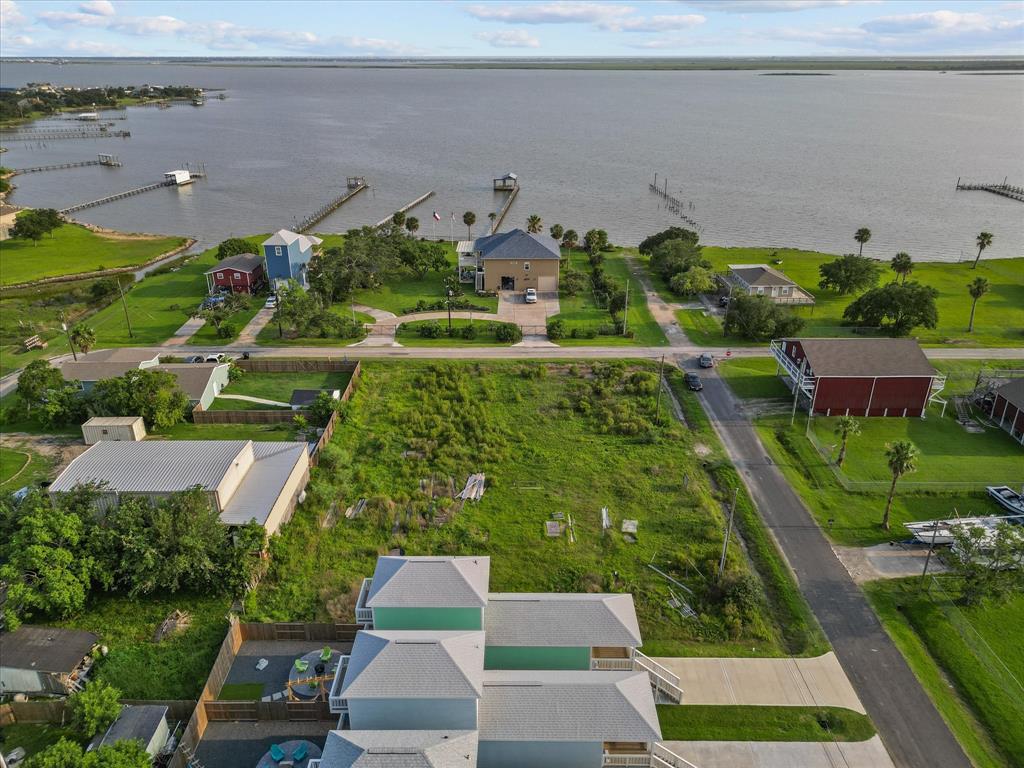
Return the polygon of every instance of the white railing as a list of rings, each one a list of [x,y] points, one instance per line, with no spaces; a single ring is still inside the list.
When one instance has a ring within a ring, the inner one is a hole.
[[[308,765],[307,763],[308,768],[320,768],[321,763],[321,759],[317,758],[318,759],[313,759],[309,760]]]
[[[591,661],[591,670],[616,671],[632,671],[635,667],[633,660],[629,658],[593,658]]]
[[[637,766],[641,768],[650,768],[651,764],[651,754],[646,752],[634,754],[619,754],[604,752],[602,762],[602,768],[628,768],[633,766]]]
[[[683,691],[679,686],[680,680],[678,676],[646,655],[637,650],[633,653],[635,665],[648,673],[653,687],[659,692],[663,694],[670,700],[676,703],[681,703],[683,696]]]
[[[350,658],[350,655],[342,655],[339,661],[329,695],[329,708],[332,713],[345,715],[348,711],[348,706],[347,699],[343,698],[340,693],[344,685],[344,681],[345,675]]]
[[[372,628],[373,620],[373,614],[372,609],[365,607],[365,603],[372,584],[372,578],[364,578],[359,593],[355,610],[356,616],[356,622],[368,628]]]
[[[795,384],[799,383],[801,390],[809,396],[813,396],[814,386],[814,376],[801,371],[800,366],[796,365],[794,361],[786,355],[779,341],[774,340],[770,342],[770,350],[774,359],[784,369]]]
[[[652,749],[650,766],[653,768],[698,768],[698,766],[676,754],[660,743],[655,743]]]

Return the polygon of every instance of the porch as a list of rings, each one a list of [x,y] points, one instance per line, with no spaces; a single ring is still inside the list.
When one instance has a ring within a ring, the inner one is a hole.
[[[673,672],[636,649],[632,648],[591,648],[591,670],[614,671],[643,671],[647,672],[657,700],[669,703],[682,703],[683,691],[680,686],[680,679]]]
[[[670,750],[662,744],[657,742],[649,744],[642,742],[605,742],[603,748],[601,768],[699,768],[693,764]]]

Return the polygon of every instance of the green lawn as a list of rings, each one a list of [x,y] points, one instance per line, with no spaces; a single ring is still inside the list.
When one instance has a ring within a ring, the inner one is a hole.
[[[745,358],[719,359],[717,363],[718,372],[726,381],[736,396],[742,399],[765,398],[792,399],[791,393],[776,374],[776,362],[771,358]]]
[[[947,376],[942,395],[946,400],[951,395],[968,393],[974,390],[980,372],[993,372],[1001,370],[1008,370],[1024,372],[1024,360],[1011,360],[931,360],[932,365],[941,373]]]
[[[40,481],[51,479],[54,471],[54,461],[34,451],[20,447],[16,450],[5,447],[0,447],[0,492],[11,492],[23,487],[37,485]]]
[[[187,239],[180,237],[150,238],[141,236],[133,239],[105,237],[76,224],[65,224],[35,243],[29,240],[11,239],[5,241],[0,249],[0,284],[7,285],[32,281],[43,278],[140,265],[183,245]]]
[[[916,264],[911,278],[939,290],[937,305],[940,324],[933,330],[918,328],[912,334],[926,345],[955,344],[965,346],[1024,346],[1024,258],[983,260],[975,271],[968,263],[957,264],[921,261]],[[853,332],[842,324],[842,310],[856,297],[818,289],[819,265],[834,259],[836,255],[788,249],[748,248],[727,248],[705,245],[703,253],[717,271],[725,272],[729,263],[770,263],[775,257],[782,260],[782,265],[773,265],[815,296],[816,305],[795,310],[806,322],[801,335],[812,337],[848,336]],[[722,336],[718,319],[702,316],[698,310],[686,310],[679,313],[680,324],[695,343],[713,345],[741,345],[736,340]],[[966,333],[971,301],[965,286],[976,277],[985,277],[991,282],[991,292],[979,301],[973,334]],[[885,260],[885,271],[879,283],[890,279],[891,273]],[[678,301],[669,294],[666,299]]]
[[[76,730],[70,727],[62,727],[56,724],[40,723],[15,723],[3,727],[0,731],[0,752],[6,755],[13,751],[16,747],[22,747],[29,757],[45,749],[62,738],[78,742],[82,741]]]
[[[189,339],[188,344],[210,346],[225,344],[237,338],[239,334],[253,318],[263,307],[265,300],[265,296],[254,296],[249,299],[248,305],[231,314],[224,325],[233,327],[233,332],[227,337],[219,336],[212,324],[206,323]]]
[[[644,346],[666,346],[668,342],[660,327],[655,321],[647,305],[642,285],[632,276],[621,252],[606,253],[603,265],[607,276],[624,288],[630,281],[629,304],[627,315],[627,330],[633,332],[633,337],[600,334],[592,339],[576,339],[567,337],[558,341],[559,346],[604,346],[621,345]],[[613,320],[607,310],[598,305],[589,287],[576,296],[560,295],[560,313],[553,317],[564,321],[567,329],[595,330],[614,326]],[[590,269],[586,254],[580,250],[566,251],[569,266],[590,275]]]
[[[259,333],[256,338],[257,344],[265,346],[346,346],[354,344],[360,341],[362,337],[352,338],[326,337],[293,337],[289,335],[289,331],[285,329],[285,336],[281,336],[281,328],[271,320]],[[363,323],[373,323],[374,319],[370,316],[360,312],[353,312],[350,303],[336,303],[329,309],[332,313],[344,319],[354,319]]]
[[[227,628],[226,615],[230,601],[227,597],[182,594],[175,596],[153,597],[99,597],[93,600],[79,616],[55,624],[97,633],[101,644],[108,646],[109,654],[97,661],[93,677],[120,688],[126,699],[196,699],[202,690]],[[163,620],[176,608],[191,614],[191,626],[182,632],[157,643],[153,639],[155,631]]]
[[[373,568],[376,556],[398,545],[411,554],[490,554],[492,590],[498,591],[632,591],[648,650],[659,655],[687,654],[776,655],[793,651],[787,639],[807,627],[758,593],[743,611],[740,622],[727,628],[720,599],[712,594],[705,576],[718,560],[723,534],[722,492],[715,492],[696,452],[707,439],[669,421],[663,431],[644,426],[654,407],[654,395],[631,395],[624,389],[627,373],[618,366],[517,363],[430,363],[410,360],[400,364],[364,360],[361,385],[307,489],[308,498],[276,541],[270,574],[246,600],[247,615],[263,620],[345,620],[351,609],[352,591]],[[489,486],[481,502],[467,505],[442,526],[431,524],[452,492],[446,488],[434,503],[417,490],[423,477],[460,486],[472,471],[485,471]],[[668,583],[645,566],[652,560],[695,591],[691,600],[701,617],[685,620],[668,605]],[[322,527],[323,516],[331,506],[343,510],[363,497],[372,500],[364,516]],[[544,524],[556,512],[574,519],[576,542],[544,536]],[[740,575],[751,571],[742,549],[731,547],[728,569]],[[618,529],[623,519],[639,520],[638,542],[627,543]],[[608,505],[615,526],[602,535],[599,509]],[[607,372],[612,383],[594,395],[594,376]],[[635,363],[635,369],[652,371],[651,363]]]
[[[0,488],[7,483],[26,468],[30,461],[30,455],[26,452],[0,447]]]
[[[498,324],[494,321],[459,319],[452,319],[452,327],[455,333],[451,338],[447,334],[447,318],[439,321],[415,321],[403,323],[396,335],[396,340],[404,346],[415,347],[450,347],[473,346],[507,346],[508,342],[501,342],[496,339],[494,327]],[[439,322],[444,330],[440,338],[425,338],[419,334],[418,329],[427,323]],[[473,323],[477,330],[477,336],[472,339],[465,339],[459,333],[461,329]]]
[[[1020,652],[1020,639],[1024,630],[1024,595],[1015,595],[1007,604],[960,608],[945,604],[937,592],[932,600],[920,592],[916,578],[874,582],[866,585],[865,590],[882,622],[972,762],[981,768],[1002,768],[1024,765],[1024,730],[1019,726],[1024,720],[1024,658]],[[953,623],[947,611],[963,620]]]
[[[183,422],[167,429],[159,430],[151,434],[151,439],[194,440],[242,440],[265,441],[291,441],[294,437],[294,426],[290,423],[252,424],[194,424],[190,422]]]
[[[875,730],[868,716],[847,709],[835,707],[713,705],[658,705],[657,710],[664,740],[681,741],[759,741],[780,742],[863,741],[875,735]]]
[[[246,395],[285,402],[289,402],[293,389],[337,389],[343,392],[351,379],[351,372],[341,371],[339,372],[299,372],[277,373],[248,372],[229,384],[223,391],[227,394]]]
[[[259,682],[253,683],[228,683],[224,684],[218,697],[218,700],[227,701],[251,701],[258,700],[263,697],[264,684]]]

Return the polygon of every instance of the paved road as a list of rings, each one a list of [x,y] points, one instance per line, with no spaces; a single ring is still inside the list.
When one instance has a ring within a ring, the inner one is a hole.
[[[768,458],[753,427],[739,411],[726,383],[715,373],[705,374],[702,402],[725,447],[744,480],[762,516],[795,573],[801,589],[832,644],[839,659],[898,768],[967,768],[971,765],[934,706],[877,619],[866,598],[835,554],[813,517],[776,467]]]
[[[862,742],[823,742],[819,743],[793,742],[668,741],[664,743],[667,748],[701,768],[892,768],[893,764],[877,736]]]

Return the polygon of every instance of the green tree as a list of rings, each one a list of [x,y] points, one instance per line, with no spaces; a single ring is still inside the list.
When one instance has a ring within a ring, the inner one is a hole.
[[[82,745],[63,737],[61,739],[28,759],[25,764],[25,768],[83,768],[85,757]]]
[[[863,252],[863,248],[866,243],[870,241],[872,235],[871,230],[865,227],[861,227],[855,232],[854,239],[859,245],[859,250],[858,255],[862,256]]]
[[[140,740],[123,740],[85,752],[79,744],[64,738],[29,758],[24,768],[151,768],[152,759],[143,747]]]
[[[235,528],[230,542],[222,548],[221,569],[218,585],[233,595],[243,595],[251,586],[256,578],[264,573],[268,566],[268,560],[263,558],[267,545],[267,533],[263,525],[254,521]]]
[[[677,274],[698,266],[709,268],[710,264],[703,260],[701,248],[695,241],[681,238],[673,238],[663,241],[657,245],[651,253],[649,265],[651,270],[658,274],[667,281]]]
[[[296,413],[292,420],[295,431],[299,434],[304,434],[309,427],[308,419],[302,413]]]
[[[990,232],[982,231],[976,236],[976,244],[978,247],[977,255],[972,265],[972,269],[976,269],[982,254],[984,250],[991,246],[994,236]]]
[[[97,415],[114,416],[141,416],[149,428],[166,428],[183,421],[189,406],[189,399],[178,386],[177,378],[169,372],[150,369],[129,370],[121,376],[99,381],[94,384],[90,397],[90,407]]]
[[[72,695],[69,699],[71,711],[72,724],[86,739],[90,739],[98,733],[105,731],[117,718],[121,710],[120,700],[121,691],[100,679],[90,682],[80,691]]]
[[[575,296],[587,289],[588,282],[586,274],[582,271],[569,268],[566,268],[563,272],[559,282],[560,291],[567,296]]]
[[[819,284],[820,289],[830,289],[844,295],[860,291],[876,285],[882,268],[877,262],[869,258],[857,255],[848,254],[819,266],[820,277]]]
[[[543,225],[541,217],[535,214],[531,214],[527,219],[527,231],[530,233],[537,233],[541,232]]]
[[[973,332],[973,328],[977,303],[985,294],[989,292],[991,287],[989,282],[986,278],[978,277],[973,280],[967,287],[972,300],[968,331],[968,333]]]
[[[774,303],[764,296],[752,296],[740,293],[732,298],[723,323],[723,330],[726,335],[735,333],[743,338],[756,341],[762,341],[789,336],[798,332],[804,325],[803,319],[797,316],[789,309]]]
[[[936,302],[938,290],[912,281],[905,284],[892,283],[869,290],[848,305],[842,314],[845,320],[854,324],[878,328],[894,336],[905,336],[915,327],[935,328],[938,321]]]
[[[343,411],[345,404],[339,399],[334,398],[330,392],[322,391],[316,397],[309,407],[308,411],[313,423],[320,427],[325,427],[331,417],[334,413]]]
[[[248,294],[238,293],[232,293],[224,296],[223,300],[215,303],[202,305],[190,314],[194,318],[201,318],[211,325],[215,330],[218,337],[223,338],[228,336],[226,324],[239,311],[248,307],[251,301]]]
[[[395,228],[401,229],[404,225],[406,221],[406,214],[400,211],[396,211],[393,215],[391,221]]]
[[[286,285],[279,288],[277,294],[277,305],[273,318],[279,326],[279,336],[283,337],[285,326],[297,333],[301,333],[307,319],[317,313],[320,308],[313,296],[302,288],[295,279],[290,279]]]
[[[490,231],[492,235],[494,232],[495,224],[497,217],[497,213],[492,211],[488,213],[488,218],[490,222]]]
[[[967,605],[975,605],[987,599],[997,603],[1005,601],[1008,596],[1019,593],[1024,587],[1024,531],[1021,527],[1001,521],[992,529],[987,526],[960,524],[951,527],[954,543],[949,561],[955,574],[960,577],[960,600]]]
[[[591,229],[586,232],[584,236],[584,247],[588,254],[593,255],[598,253],[606,248],[609,243],[607,232],[602,229]]]
[[[413,236],[419,230],[420,224],[418,218],[414,217],[408,217],[405,222],[405,227],[408,232]]]
[[[247,240],[239,238],[229,238],[219,244],[217,250],[217,256],[219,261],[236,255],[249,253],[253,253],[253,247]]]
[[[644,239],[638,247],[639,252],[644,255],[651,255],[657,247],[668,240],[683,240],[696,246],[699,241],[699,237],[697,233],[681,227],[671,227],[663,231],[650,236]]]
[[[9,234],[12,239],[30,240],[35,244],[40,241],[45,233],[41,225],[35,218],[22,215],[17,218],[14,225],[9,229]]]
[[[906,283],[907,279],[913,271],[913,262],[911,256],[905,252],[898,252],[891,260],[890,267],[899,279],[900,278],[902,283]]]
[[[77,324],[70,330],[70,340],[80,351],[87,354],[96,342],[96,333],[92,328],[83,324]]]
[[[570,249],[575,248],[578,244],[578,233],[572,229],[564,230],[561,246]]]
[[[672,276],[670,280],[670,287],[673,292],[682,295],[689,296],[712,291],[715,286],[714,272],[710,269],[696,265]]]
[[[835,427],[834,432],[841,440],[839,453],[836,462],[837,467],[842,467],[847,451],[848,441],[850,437],[859,435],[861,431],[860,423],[853,417],[848,415],[844,415],[839,417]]]
[[[561,224],[556,223],[552,225],[549,229],[550,236],[557,241],[560,241],[564,233],[564,229]]]
[[[39,358],[29,363],[19,375],[16,392],[19,400],[25,408],[26,415],[30,414],[33,409],[44,404],[49,394],[64,387],[65,383],[61,372],[50,364],[48,360]]]
[[[900,440],[886,446],[885,454],[888,466],[892,476],[892,480],[882,521],[882,528],[890,530],[890,513],[897,482],[904,474],[916,471],[919,453],[916,447],[909,441]]]
[[[463,215],[462,220],[467,227],[467,239],[472,241],[472,227],[476,221],[476,216],[474,212],[470,211],[466,211]]]

